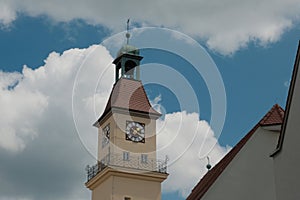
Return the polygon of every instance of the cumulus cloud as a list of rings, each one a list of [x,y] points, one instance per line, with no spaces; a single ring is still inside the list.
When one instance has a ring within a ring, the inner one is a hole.
[[[190,193],[192,189],[200,179],[207,171],[206,167],[207,163],[206,156],[209,156],[212,165],[216,164],[227,152],[228,148],[220,146],[212,130],[207,122],[203,120],[199,120],[199,115],[196,113],[187,113],[184,111],[174,113],[166,114],[164,119],[158,121],[158,153],[161,155],[167,155],[169,159],[169,166],[168,171],[170,175],[163,185],[164,191],[167,192],[179,192],[184,198]]]
[[[89,199],[89,191],[83,186],[86,180],[84,168],[87,164],[96,162],[93,158],[84,148],[75,128],[72,113],[72,92],[76,93],[74,86],[74,80],[79,69],[85,69],[85,64],[92,69],[90,76],[79,80],[77,87],[84,85],[81,102],[81,109],[85,111],[81,113],[81,117],[86,118],[87,128],[84,133],[88,135],[93,135],[93,139],[97,138],[97,132],[91,125],[95,119],[94,115],[90,111],[89,104],[85,103],[84,98],[87,99],[94,94],[95,86],[91,87],[92,82],[89,78],[94,78],[105,69],[107,63],[111,63],[112,58],[104,47],[95,45],[85,49],[70,49],[60,54],[52,52],[45,61],[45,65],[33,70],[24,66],[22,73],[12,73],[0,72],[0,108],[1,112],[0,123],[0,191],[0,199]],[[105,95],[109,94],[108,90]]]
[[[0,72],[0,87],[1,85],[0,94],[1,115],[0,118],[0,131],[1,135],[0,140],[0,147],[15,152],[21,151],[25,146],[26,141],[34,138],[37,134],[36,125],[35,121],[40,117],[47,106],[47,97],[43,95],[38,91],[30,90],[18,85],[18,82],[23,80],[21,74],[17,73],[8,73]],[[23,71],[24,72],[28,69],[25,67]]]
[[[209,124],[204,120],[200,120],[199,113],[189,113],[185,111],[171,113],[167,113],[163,106],[159,103],[162,101],[162,95],[160,94],[150,101],[151,105],[158,111],[164,115],[157,121],[157,152],[160,160],[166,159],[163,157],[167,156],[168,160],[168,171],[169,175],[167,180],[163,184],[163,192],[178,192],[183,197],[187,197],[191,190],[198,182],[203,175],[207,172],[206,165],[208,164],[207,157],[209,157],[210,163],[213,166],[229,151],[231,147],[223,147],[218,143],[218,139],[215,135]]]
[[[101,59],[98,58],[100,66],[105,62],[110,62],[112,58],[104,48],[93,46],[88,49],[74,49],[66,51],[61,55],[55,52],[51,53],[45,61],[46,65],[34,70],[24,65],[22,73],[0,73],[0,83],[1,89],[0,104],[2,108],[1,122],[2,136],[5,134],[5,137],[0,138],[0,146],[8,150],[16,151],[21,150],[25,147],[25,143],[28,138],[32,138],[37,134],[37,130],[31,127],[36,127],[35,123],[42,117],[54,111],[49,109],[53,107],[59,112],[64,112],[71,116],[72,94],[73,85],[77,70],[84,64],[90,65],[96,70],[98,66],[96,60],[92,55],[92,52],[96,53],[100,49],[107,54]],[[83,84],[88,88],[95,89],[90,87],[91,81]],[[84,80],[90,80],[86,76]],[[88,56],[88,61],[84,62]],[[89,93],[93,94],[93,90]]]
[[[64,1],[54,0],[54,1],[26,0],[21,1],[15,0],[6,1],[2,0],[0,3],[1,12],[0,19],[2,23],[7,24],[16,19],[18,12],[32,16],[46,15],[57,21],[69,21],[75,19],[82,19],[91,24],[101,24],[114,31],[124,30],[125,23],[125,18],[130,17],[136,22],[146,26],[162,26],[182,31],[205,41],[207,46],[211,49],[225,55],[231,54],[242,48],[246,47],[250,41],[261,45],[265,45],[278,41],[283,33],[299,21],[299,16],[300,2],[297,0],[256,0],[250,1],[228,0],[221,2],[217,0],[207,1],[169,1],[156,0],[147,2],[143,1],[128,1],[124,2],[114,1],[93,0],[83,1],[78,0],[68,1]]]
[[[1,0],[0,3],[0,23],[5,26],[9,25],[10,23],[16,19],[16,11],[14,7],[12,2],[8,0]]]
[[[86,178],[84,169],[86,165],[95,163],[97,148],[97,130],[91,126],[103,110],[111,90],[114,79],[114,71],[111,65],[112,57],[104,46],[94,45],[86,49],[71,49],[60,54],[53,52],[47,58],[44,65],[34,70],[24,65],[23,71],[19,73],[0,72],[0,108],[1,112],[0,123],[0,186],[0,199],[90,199],[90,193],[84,186]],[[220,146],[207,122],[199,120],[199,115],[195,113],[183,112],[165,114],[164,118],[158,121],[158,152],[160,156],[169,155],[169,170],[170,176],[164,184],[164,192],[180,191],[183,196],[188,194],[191,189],[205,172],[206,159],[201,158],[214,146],[209,155],[214,165],[228,150]],[[159,103],[163,96],[159,96],[152,101],[159,110]]]

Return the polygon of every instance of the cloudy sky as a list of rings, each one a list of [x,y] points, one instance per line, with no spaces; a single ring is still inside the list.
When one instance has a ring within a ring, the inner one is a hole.
[[[95,163],[97,144],[97,130],[91,126],[103,110],[114,81],[114,70],[111,62],[116,57],[116,53],[125,42],[124,33],[126,19],[131,17],[131,44],[141,48],[142,62],[142,77],[147,94],[153,105],[165,115],[158,120],[158,154],[162,157],[167,154],[169,158],[169,177],[163,185],[163,199],[184,199],[206,171],[205,166],[207,162],[205,156],[209,156],[213,165],[225,155],[259,120],[276,102],[284,107],[300,33],[300,0],[220,1],[153,1],[149,2],[133,1],[126,2],[90,0],[86,1],[70,0],[63,1],[13,0],[0,0],[0,111],[0,199],[90,199],[90,192],[83,186],[86,180],[85,165]]]

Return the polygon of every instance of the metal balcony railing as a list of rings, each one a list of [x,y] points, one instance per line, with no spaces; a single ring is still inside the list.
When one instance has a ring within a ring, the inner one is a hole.
[[[153,159],[143,160],[142,161],[140,157],[132,157],[132,156],[127,160],[123,160],[123,155],[117,154],[111,154],[107,156],[106,157],[106,158],[100,161],[96,164],[92,166],[87,165],[86,169],[87,173],[87,182],[90,180],[107,167],[115,167],[129,169],[133,169],[163,173],[167,173],[167,158],[164,160],[155,160]]]

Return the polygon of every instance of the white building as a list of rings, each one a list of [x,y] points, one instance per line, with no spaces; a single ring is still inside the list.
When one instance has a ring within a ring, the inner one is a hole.
[[[298,143],[300,139],[300,86],[298,68],[299,68],[300,48],[299,44],[298,50],[286,105],[286,113],[282,108],[276,104],[231,151],[202,178],[192,191],[187,200],[197,200],[201,199],[210,200],[226,199],[235,200],[252,200],[256,199],[273,200],[293,200],[300,199],[300,185],[298,180],[300,179],[300,147]]]
[[[297,55],[295,63],[288,96],[286,106],[286,114],[284,120],[283,126],[281,131],[278,144],[276,150],[273,154],[274,165],[275,171],[275,184],[276,194],[277,200],[289,200],[300,199],[300,185],[299,181],[300,177],[300,148],[299,144],[300,140],[300,79],[299,69],[300,49],[300,43],[299,45]]]

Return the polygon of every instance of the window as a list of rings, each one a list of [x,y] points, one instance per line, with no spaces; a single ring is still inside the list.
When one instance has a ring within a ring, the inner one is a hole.
[[[148,161],[148,155],[144,154],[141,154],[141,163],[147,163]]]
[[[129,197],[124,197],[124,200],[131,200],[131,198]]]
[[[123,159],[124,161],[128,161],[129,159],[129,152],[123,152]]]
[[[118,73],[118,79],[120,79],[122,75],[122,70],[123,69],[119,68]]]

